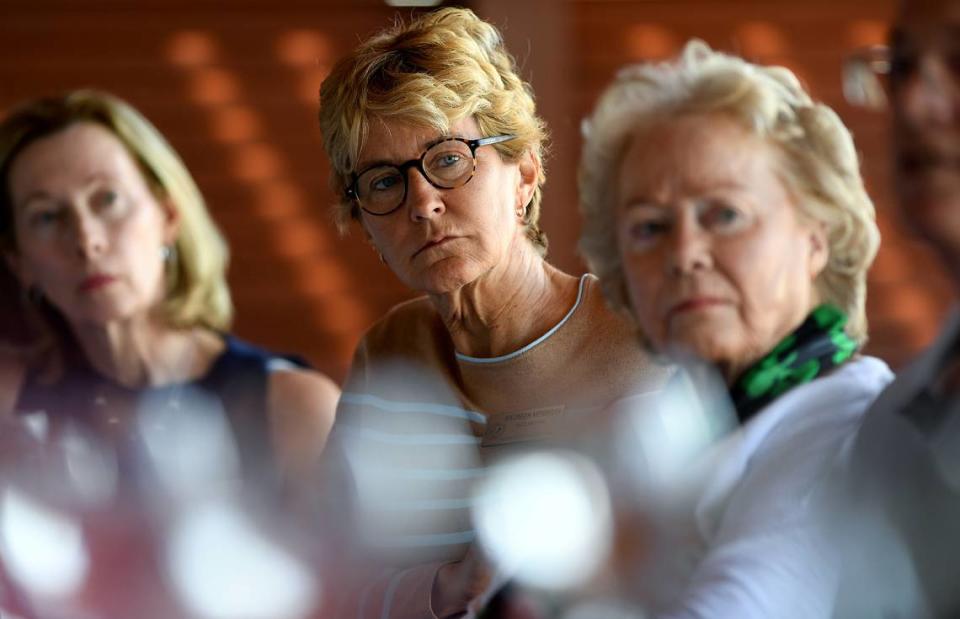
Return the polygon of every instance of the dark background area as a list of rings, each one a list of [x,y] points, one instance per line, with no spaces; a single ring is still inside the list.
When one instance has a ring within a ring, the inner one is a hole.
[[[187,162],[232,248],[230,281],[237,310],[236,333],[274,349],[303,353],[319,368],[341,381],[361,333],[392,304],[411,296],[379,261],[358,231],[339,239],[328,214],[333,198],[327,186],[328,165],[322,151],[316,117],[319,85],[335,59],[364,37],[414,9],[398,9],[376,0],[129,0],[0,0],[0,115],[22,100],[78,87],[102,88],[129,100],[159,127]],[[883,244],[871,276],[868,309],[873,334],[867,350],[899,366],[933,338],[952,298],[941,268],[922,245],[906,233],[891,199],[886,115],[852,108],[842,100],[841,61],[852,49],[883,41],[895,7],[893,0],[668,0],[479,0],[464,3],[501,28],[526,77],[532,84],[553,136],[542,220],[551,242],[550,260],[572,273],[584,269],[575,249],[580,227],[575,184],[580,122],[617,68],[632,61],[670,56],[691,36],[759,62],[781,64],[795,70],[815,96],[836,109],[852,129],[864,159],[864,171],[877,206]],[[0,279],[0,339],[19,333],[10,287]]]

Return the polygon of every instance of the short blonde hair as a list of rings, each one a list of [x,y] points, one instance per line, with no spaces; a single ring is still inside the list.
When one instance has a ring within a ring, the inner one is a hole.
[[[167,293],[162,306],[162,315],[172,327],[204,326],[221,332],[230,328],[233,310],[225,275],[229,256],[226,243],[210,216],[198,187],[179,156],[154,126],[129,104],[114,96],[93,90],[77,90],[61,96],[29,101],[13,111],[0,124],[0,242],[7,251],[17,251],[14,227],[14,211],[9,189],[9,173],[14,160],[28,145],[77,123],[94,123],[107,129],[123,144],[134,159],[157,198],[169,202],[179,215],[179,229],[175,244],[175,256],[166,270]]]
[[[511,134],[517,138],[494,146],[505,161],[516,161],[529,150],[538,161],[540,170],[537,187],[523,217],[527,236],[542,254],[546,251],[547,239],[539,227],[542,188],[545,178],[543,159],[546,137],[545,123],[537,116],[531,87],[517,75],[515,62],[505,48],[499,31],[467,9],[445,8],[420,16],[407,23],[400,22],[366,40],[335,65],[321,86],[319,118],[324,147],[332,163],[331,186],[339,201],[334,208],[335,220],[342,233],[352,219],[360,219],[359,207],[345,194],[372,122],[388,120],[448,132],[453,122],[473,116],[484,136]]]
[[[830,259],[814,284],[822,301],[836,305],[848,315],[847,333],[861,344],[867,340],[866,274],[880,244],[874,206],[865,189],[852,136],[832,109],[811,99],[792,72],[785,68],[760,66],[726,54],[713,51],[701,41],[692,40],[674,61],[626,66],[601,96],[591,117],[583,123],[585,143],[579,171],[580,203],[585,223],[579,247],[593,271],[599,276],[607,299],[614,308],[623,309],[629,305],[617,242],[615,210],[616,182],[622,156],[639,130],[680,115],[719,113],[729,114],[750,131],[774,145],[780,151],[779,176],[797,203],[802,217],[826,226]]]

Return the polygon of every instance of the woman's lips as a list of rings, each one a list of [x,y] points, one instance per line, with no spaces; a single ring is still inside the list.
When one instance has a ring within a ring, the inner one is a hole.
[[[682,314],[696,311],[722,305],[729,304],[724,299],[712,297],[698,297],[684,300],[672,306],[667,313],[668,320]]]
[[[104,287],[114,282],[116,280],[113,276],[102,274],[97,274],[89,276],[83,280],[78,287],[79,291],[82,293],[88,293]]]
[[[414,253],[413,258],[424,252],[428,250],[445,244],[458,238],[459,237],[453,236],[446,236],[433,240],[429,241],[422,246]]]

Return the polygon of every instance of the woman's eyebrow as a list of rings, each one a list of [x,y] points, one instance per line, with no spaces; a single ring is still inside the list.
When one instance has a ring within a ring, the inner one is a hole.
[[[400,162],[384,159],[379,159],[367,162],[362,162],[356,166],[358,175],[370,169],[383,166],[396,166]]]
[[[666,207],[655,199],[646,195],[639,194],[637,195],[633,195],[623,202],[624,207],[628,209],[649,208],[662,209]]]
[[[50,194],[43,190],[35,190],[27,194],[25,198],[17,202],[15,206],[21,210],[28,208],[33,203],[39,201],[51,201],[55,199]]]

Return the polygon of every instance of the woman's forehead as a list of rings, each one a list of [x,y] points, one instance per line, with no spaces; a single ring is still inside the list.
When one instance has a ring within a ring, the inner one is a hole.
[[[371,162],[384,161],[404,161],[418,156],[440,137],[479,137],[479,128],[472,116],[450,123],[449,128],[440,128],[424,124],[416,124],[407,120],[374,118],[370,120],[366,137],[358,155],[355,169],[360,170],[368,166]]]
[[[56,185],[60,182],[71,182],[96,176],[112,176],[129,172],[137,168],[124,145],[110,130],[95,123],[79,122],[32,142],[21,151],[11,165],[8,181],[13,194],[34,189],[36,185]]]
[[[767,164],[772,153],[767,142],[728,116],[708,114],[677,117],[640,130],[632,135],[622,163],[629,167],[639,162],[645,164],[639,169],[622,170],[624,176],[672,176],[689,171],[696,177],[735,174]]]

